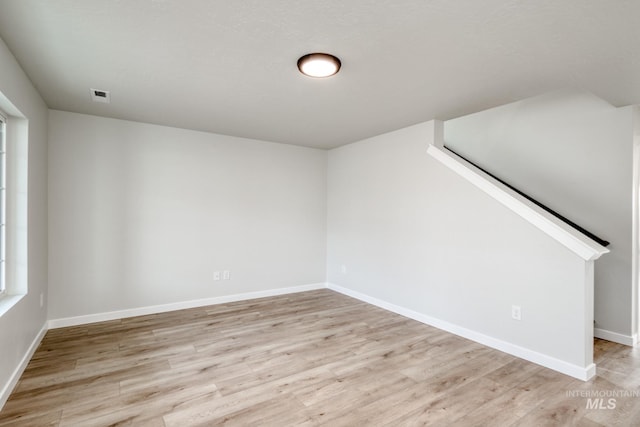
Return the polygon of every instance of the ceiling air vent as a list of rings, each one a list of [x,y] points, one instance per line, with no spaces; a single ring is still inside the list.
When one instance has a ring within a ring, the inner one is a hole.
[[[91,97],[92,101],[97,102],[106,103],[110,103],[110,95],[109,91],[102,90],[90,88]]]

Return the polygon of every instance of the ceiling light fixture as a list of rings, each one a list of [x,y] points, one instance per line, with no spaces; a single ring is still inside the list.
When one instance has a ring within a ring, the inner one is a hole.
[[[336,57],[332,55],[324,53],[312,53],[303,56],[298,60],[297,65],[300,72],[307,76],[319,78],[335,75],[340,69],[341,65],[341,61]]]

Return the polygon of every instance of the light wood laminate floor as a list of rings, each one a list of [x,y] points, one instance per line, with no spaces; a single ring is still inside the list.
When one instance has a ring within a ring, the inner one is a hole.
[[[202,425],[267,426],[511,426],[577,425],[582,426],[640,426],[640,397],[616,396],[614,409],[610,409],[612,393],[635,392],[640,396],[640,350],[596,339],[595,354],[599,374],[594,380],[583,382],[328,290],[322,290],[51,330],[46,335],[0,415],[0,426],[191,426]],[[606,396],[598,408],[588,408],[588,391]]]

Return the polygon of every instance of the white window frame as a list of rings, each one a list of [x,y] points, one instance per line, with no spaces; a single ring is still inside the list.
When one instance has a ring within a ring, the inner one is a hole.
[[[6,150],[7,146],[6,142],[7,120],[7,115],[0,111],[0,297],[7,295],[6,266],[6,246],[7,227],[6,223],[7,179],[7,155]]]
[[[4,316],[8,311],[28,295],[28,205],[28,150],[29,120],[0,93],[0,112],[4,125],[2,159],[2,181],[0,185],[4,189],[0,194],[3,198],[2,202],[2,219],[4,223],[2,245],[2,256],[4,260],[3,283],[4,289],[0,295],[0,317]]]

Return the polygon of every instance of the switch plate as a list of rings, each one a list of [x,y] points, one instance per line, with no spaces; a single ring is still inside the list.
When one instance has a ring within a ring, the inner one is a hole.
[[[213,275],[213,280],[215,281],[219,281],[221,279],[221,275],[219,271],[215,271]]]
[[[519,321],[521,320],[521,307],[516,305],[512,305],[512,318]]]
[[[225,270],[224,272],[223,270],[223,280],[230,280],[230,272],[229,270]]]

